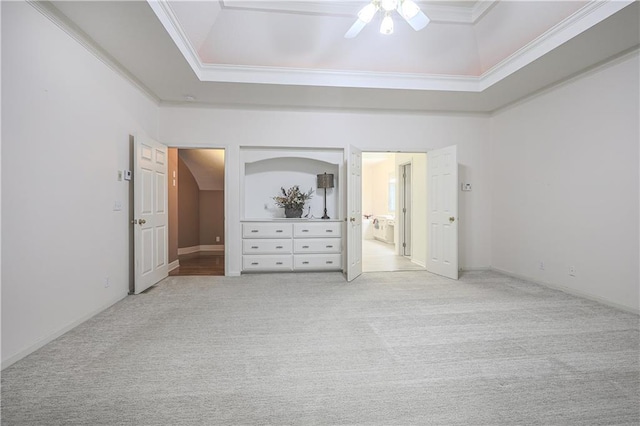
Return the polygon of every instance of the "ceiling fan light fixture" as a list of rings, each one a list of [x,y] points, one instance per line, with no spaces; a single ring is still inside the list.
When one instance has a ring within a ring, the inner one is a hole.
[[[390,12],[396,9],[398,5],[398,0],[381,0],[380,3],[380,7],[387,12]]]
[[[344,35],[345,38],[350,39],[356,37],[368,23],[370,23],[379,10],[384,11],[384,16],[380,28],[380,33],[387,35],[394,33],[394,23],[391,16],[394,12],[398,13],[415,31],[419,31],[426,27],[430,20],[421,10],[414,0],[370,0],[368,4],[361,9],[357,14],[357,19],[347,31]]]
[[[383,19],[380,28],[380,33],[384,35],[389,35],[393,33],[394,29],[394,24],[392,19],[390,15],[387,13]]]
[[[414,1],[410,0],[403,0],[398,6],[398,10],[401,15],[406,19],[411,19],[415,17],[420,11],[420,9]]]
[[[370,22],[376,13],[378,9],[378,5],[373,2],[371,2],[360,10],[357,15],[359,20],[364,21],[362,22],[368,23]]]

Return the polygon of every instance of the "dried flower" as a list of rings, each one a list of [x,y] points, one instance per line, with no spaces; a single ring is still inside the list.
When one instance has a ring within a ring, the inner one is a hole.
[[[273,199],[279,207],[283,207],[289,209],[298,210],[302,210],[306,201],[312,198],[312,195],[314,191],[310,188],[309,192],[303,193],[301,192],[298,185],[296,185],[286,190],[281,186],[282,195],[273,197]]]

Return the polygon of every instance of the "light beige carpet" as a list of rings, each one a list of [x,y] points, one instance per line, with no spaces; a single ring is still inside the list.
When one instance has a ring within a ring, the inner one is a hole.
[[[537,285],[489,272],[465,273],[458,282],[421,272],[369,273],[348,284],[339,273],[267,274],[238,277],[169,277],[145,295],[131,296],[2,372],[2,425],[517,425],[595,425],[640,423],[639,329],[637,316]]]

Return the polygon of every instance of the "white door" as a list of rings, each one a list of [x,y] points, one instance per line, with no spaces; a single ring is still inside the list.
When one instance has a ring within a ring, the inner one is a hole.
[[[427,216],[428,226],[427,237],[428,241],[427,248],[427,270],[440,275],[458,280],[458,179],[457,146],[453,146],[427,152],[428,183],[427,190]]]
[[[168,276],[168,220],[167,207],[168,203],[167,194],[167,147],[149,138],[137,135],[134,139],[135,152],[134,163],[134,249],[135,257],[134,262],[135,268],[134,293],[138,294]]]
[[[362,151],[350,145],[347,155],[347,217],[346,227],[347,247],[347,265],[346,269],[347,281],[351,281],[362,274]]]

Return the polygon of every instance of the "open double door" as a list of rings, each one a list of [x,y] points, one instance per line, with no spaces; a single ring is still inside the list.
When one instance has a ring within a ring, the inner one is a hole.
[[[433,273],[458,280],[458,179],[457,150],[456,145],[427,152],[427,224],[427,260],[426,269]],[[362,151],[350,145],[347,154],[347,215],[346,274],[347,280],[351,281],[362,273]]]

